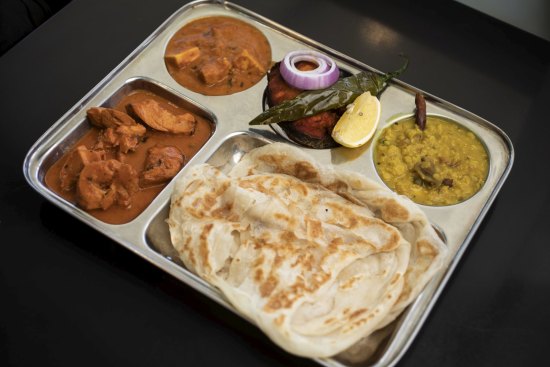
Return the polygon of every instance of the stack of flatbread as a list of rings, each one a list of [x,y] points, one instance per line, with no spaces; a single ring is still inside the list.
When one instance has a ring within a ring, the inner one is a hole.
[[[173,245],[186,267],[219,289],[236,309],[253,321],[276,343],[291,353],[308,357],[326,357],[336,355],[395,319],[441,267],[447,254],[446,248],[430,224],[425,214],[411,201],[390,191],[362,175],[321,165],[301,150],[282,143],[274,143],[251,151],[226,174],[212,166],[205,164],[192,167],[176,182],[168,221]]]

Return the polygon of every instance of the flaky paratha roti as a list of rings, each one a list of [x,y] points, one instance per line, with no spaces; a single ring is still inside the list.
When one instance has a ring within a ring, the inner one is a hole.
[[[321,165],[302,151],[286,144],[274,143],[251,151],[227,174],[207,164],[194,166],[176,181],[168,221],[172,243],[186,267],[219,289],[236,309],[254,322],[276,343],[291,353],[307,357],[328,357],[338,354],[394,320],[442,266],[448,252],[423,212],[407,198],[399,196],[362,175]]]

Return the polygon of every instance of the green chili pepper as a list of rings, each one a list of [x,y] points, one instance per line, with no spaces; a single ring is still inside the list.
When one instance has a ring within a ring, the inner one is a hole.
[[[334,84],[326,89],[307,91],[303,92],[293,99],[284,102],[268,109],[249,122],[249,125],[258,125],[273,124],[288,121],[295,121],[301,118],[311,116],[325,111],[337,109],[345,106],[351,103],[361,94],[368,91],[373,95],[377,96],[382,92],[385,87],[387,82],[401,74],[408,67],[408,59],[405,57],[405,63],[401,68],[393,72],[381,75],[371,72],[364,71],[359,73],[339,80]]]

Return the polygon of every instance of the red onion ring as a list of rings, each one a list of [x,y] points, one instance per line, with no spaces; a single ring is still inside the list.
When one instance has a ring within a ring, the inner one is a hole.
[[[329,57],[313,50],[301,50],[299,51],[293,51],[287,54],[280,65],[280,73],[284,80],[290,85],[298,89],[309,90],[323,89],[328,87],[335,83],[339,78],[339,70],[335,62]],[[306,61],[317,65],[317,68],[307,71],[302,71],[297,68],[296,64],[301,61]]]

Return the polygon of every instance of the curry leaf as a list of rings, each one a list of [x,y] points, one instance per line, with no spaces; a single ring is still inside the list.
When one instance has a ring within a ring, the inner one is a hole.
[[[270,108],[259,115],[248,124],[252,125],[257,125],[272,124],[287,121],[295,121],[301,118],[311,116],[329,110],[337,109],[351,103],[361,94],[368,91],[373,95],[377,96],[382,92],[388,81],[402,73],[408,67],[408,59],[405,57],[405,63],[401,68],[393,72],[381,75],[371,72],[364,71],[359,73],[339,80],[334,84],[326,89],[307,91],[303,92],[293,99],[289,100]]]

